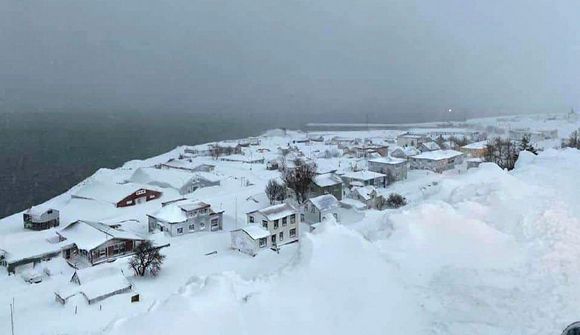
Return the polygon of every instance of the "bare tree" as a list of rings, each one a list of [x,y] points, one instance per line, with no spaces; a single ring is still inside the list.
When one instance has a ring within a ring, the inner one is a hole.
[[[515,143],[508,139],[504,139],[497,137],[488,141],[486,147],[486,152],[484,157],[486,161],[496,163],[500,168],[505,169],[512,170],[515,166],[515,162],[517,161],[519,154],[518,148]]]
[[[574,131],[569,135],[568,139],[562,141],[562,147],[566,147],[580,149],[580,135],[578,131]]]
[[[165,258],[165,255],[161,255],[158,248],[153,246],[152,241],[147,240],[140,243],[135,249],[135,253],[129,262],[129,267],[134,270],[135,275],[144,276],[148,271],[151,275],[156,276],[161,269],[161,266]]]
[[[527,151],[537,155],[537,150],[531,143],[530,136],[528,135],[524,135],[521,140],[519,146],[519,150],[522,151]]]
[[[265,192],[268,197],[269,201],[270,199],[270,204],[273,204],[278,201],[284,201],[286,197],[286,186],[282,183],[278,183],[275,179],[271,179],[268,183],[266,187]]]
[[[291,168],[284,168],[282,174],[282,178],[287,187],[293,190],[296,196],[296,200],[301,204],[306,201],[311,182],[316,173],[317,167],[315,163],[308,163],[301,159],[296,159],[294,162],[295,167]]]

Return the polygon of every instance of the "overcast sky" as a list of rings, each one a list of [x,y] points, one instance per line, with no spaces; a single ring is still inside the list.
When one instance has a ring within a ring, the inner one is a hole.
[[[293,111],[323,115],[350,112],[357,113],[434,112],[450,107],[486,113],[554,110],[567,111],[573,104],[580,110],[580,0],[489,0],[483,1],[433,0],[164,0],[0,0],[0,104],[7,108],[52,110],[61,109],[97,110],[178,110],[198,112],[213,110],[251,110],[263,113],[285,113]]]

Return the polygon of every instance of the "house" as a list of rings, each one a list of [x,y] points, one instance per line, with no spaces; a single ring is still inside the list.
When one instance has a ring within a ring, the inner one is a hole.
[[[333,173],[328,173],[326,174],[316,175],[312,180],[310,187],[310,195],[317,196],[327,194],[333,195],[336,199],[341,200],[343,196],[343,183],[342,179]]]
[[[190,160],[180,160],[172,159],[165,163],[160,164],[156,166],[156,168],[163,169],[174,169],[186,171],[191,172],[213,172],[215,169],[215,165],[211,164],[199,163],[194,163]]]
[[[350,188],[352,186],[358,185],[363,186],[367,186],[369,185],[379,187],[385,187],[386,183],[386,175],[381,173],[365,170],[360,171],[352,171],[345,173],[341,176],[346,186]]]
[[[409,147],[407,146],[417,147],[422,143],[426,141],[427,141],[427,139],[426,135],[412,134],[404,134],[397,137],[397,145],[401,147]]]
[[[409,157],[417,155],[421,153],[417,148],[410,146],[406,147],[400,147],[396,148],[391,152],[390,156],[396,158],[408,159]]]
[[[131,183],[120,184],[106,183],[98,181],[94,181],[81,187],[71,196],[72,198],[94,200],[112,204],[117,207],[125,207],[143,203],[160,198],[162,194],[162,192],[153,187],[149,186]]]
[[[438,150],[423,153],[410,158],[410,168],[413,169],[429,170],[438,173],[440,173],[446,170],[453,169],[457,165],[463,163],[463,155],[461,152],[453,150]]]
[[[66,247],[63,247],[63,257],[71,264],[75,267],[84,266],[91,266],[133,254],[134,248],[144,241],[145,239],[133,233],[114,228],[99,222],[83,221],[79,220],[71,223],[57,232],[60,241],[67,241]]]
[[[0,266],[6,267],[8,273],[15,273],[22,268],[32,268],[44,261],[46,261],[58,256],[61,254],[61,245],[57,243],[51,243],[43,237],[27,234],[22,239],[18,238],[5,239],[1,241],[0,246]]]
[[[250,254],[264,248],[277,248],[282,245],[299,241],[299,235],[298,230],[300,221],[297,216],[298,212],[295,208],[288,204],[283,203],[247,213],[247,221],[248,225],[244,228],[232,231],[232,248]]]
[[[59,218],[59,211],[55,209],[49,208],[42,206],[34,206],[29,209],[23,213],[23,223],[25,229],[36,230],[44,230],[59,226],[60,219]]]
[[[378,194],[374,186],[365,186],[363,187],[354,187],[351,191],[349,195],[350,198],[358,201],[362,203],[366,206],[366,209],[374,208],[376,199]]]
[[[82,295],[90,305],[115,295],[126,293],[132,291],[132,285],[127,279],[123,273],[118,267],[111,265],[101,265],[92,268],[76,269],[67,286],[55,291],[55,300],[63,305],[67,303],[69,299],[77,295]]]
[[[138,168],[129,179],[130,182],[157,186],[163,188],[171,188],[177,191],[182,195],[194,192],[195,191],[200,188],[220,185],[220,181],[218,177],[210,173],[204,172],[192,173],[184,170],[168,169],[144,168]]]
[[[414,128],[409,130],[410,133],[429,137],[433,139],[440,137],[446,139],[453,137],[460,138],[464,138],[468,140],[473,141],[479,140],[481,136],[480,132],[473,129],[447,127],[449,128]]]
[[[231,231],[231,240],[232,248],[241,252],[254,256],[263,248],[267,248],[270,235],[269,231],[261,226],[256,224],[252,224],[243,228]]]
[[[485,161],[481,158],[470,158],[466,160],[467,164],[467,169],[474,168],[480,167],[479,166],[480,164],[484,162]]]
[[[263,157],[256,157],[248,156],[240,154],[233,154],[231,155],[223,156],[219,158],[221,161],[234,162],[238,162],[250,164],[263,164],[265,160],[264,159]]]
[[[509,139],[513,141],[521,141],[524,136],[528,137],[531,142],[534,143],[545,140],[545,134],[539,131],[533,131],[528,128],[520,128],[518,129],[513,129],[509,130]]]
[[[339,221],[339,215],[338,211],[340,204],[338,200],[333,195],[329,194],[325,194],[307,200],[304,207],[304,214],[305,222],[312,224],[322,222],[324,217],[330,215],[334,217],[336,221]]]
[[[374,155],[384,157],[388,155],[388,146],[380,145],[375,145],[371,144],[369,145],[357,145],[347,148],[344,153],[348,155],[351,155],[357,158],[366,157],[370,157]]]
[[[425,142],[420,144],[419,149],[422,152],[433,151],[437,150],[441,150],[441,147],[436,143],[432,141],[428,141],[430,142]]]
[[[487,141],[481,141],[462,146],[459,150],[466,155],[466,156],[474,158],[480,158],[484,157],[487,151]]]
[[[401,158],[387,157],[382,158],[372,159],[368,161],[368,167],[369,171],[380,173],[386,175],[386,180],[387,184],[397,181],[403,180],[407,178],[407,163],[406,159]]]
[[[223,215],[224,211],[215,212],[210,205],[202,201],[182,200],[165,205],[155,213],[148,215],[148,219],[149,233],[157,229],[173,236],[203,231],[221,231],[223,227]]]

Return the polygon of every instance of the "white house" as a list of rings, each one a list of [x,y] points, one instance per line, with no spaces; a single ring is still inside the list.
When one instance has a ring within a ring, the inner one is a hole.
[[[414,134],[404,134],[397,137],[397,145],[401,147],[405,147],[410,146],[417,147],[422,143],[426,141],[427,139],[426,135]]]
[[[384,187],[386,184],[386,175],[381,173],[365,170],[361,171],[352,171],[345,173],[341,176],[345,184],[349,187],[356,185],[359,186],[366,186],[370,185],[378,187]]]
[[[250,239],[261,248],[276,248],[282,245],[298,241],[299,237],[298,229],[299,225],[298,211],[289,204],[283,203],[247,213],[247,220],[248,226],[244,228],[232,231],[232,248],[245,252],[247,247],[246,242]],[[253,232],[260,232],[264,230],[268,232],[268,236],[263,236],[263,233],[259,234],[249,234],[248,231]],[[256,225],[263,229],[253,228],[249,228]],[[255,236],[262,236],[256,239]]]
[[[457,165],[463,163],[463,153],[453,150],[439,150],[435,151],[425,152],[419,155],[414,156],[410,158],[410,168],[413,169],[430,170],[434,172],[440,173],[446,170],[453,169]]]
[[[268,230],[257,224],[252,224],[240,229],[234,230],[231,233],[231,238],[232,248],[244,253],[254,256],[263,248],[267,248],[272,245],[268,242],[271,233]]]
[[[132,284],[127,279],[120,269],[116,266],[107,264],[91,268],[79,269],[75,271],[69,283],[65,286],[55,292],[55,297],[56,301],[64,305],[74,296],[79,294],[85,297],[88,304],[93,304],[115,295],[130,292],[132,288]]]
[[[377,195],[377,192],[374,186],[365,186],[363,187],[356,187],[350,192],[349,197],[362,203],[366,206],[367,209],[370,209],[374,207]]]
[[[390,154],[391,157],[406,159],[409,157],[417,155],[421,153],[417,148],[409,146],[410,147],[399,147],[394,149]]]
[[[206,231],[220,231],[223,227],[223,211],[215,212],[210,205],[201,201],[184,200],[173,202],[166,205],[153,214],[148,214],[148,219],[149,231],[152,232],[157,229],[167,233],[171,236],[181,235],[195,232]]]
[[[220,185],[220,181],[216,176],[206,172],[192,173],[188,171],[176,169],[139,168],[138,168],[129,179],[130,182],[152,185],[164,188],[171,188],[178,191],[181,195],[191,193],[200,188]]]
[[[339,201],[331,194],[323,195],[308,199],[305,204],[304,209],[304,217],[306,222],[310,224],[318,223],[322,221],[324,217],[330,215],[334,217],[339,222],[339,214],[338,210],[340,205]]]
[[[407,160],[402,158],[386,157],[381,158],[373,159],[368,161],[368,167],[369,171],[380,173],[386,175],[386,180],[387,184],[397,181],[403,180],[407,178]]]
[[[419,150],[422,152],[433,151],[437,150],[441,150],[441,148],[438,144],[433,141],[430,141],[428,142],[421,143],[420,147],[419,145]]]
[[[25,229],[36,230],[43,230],[48,229],[59,226],[60,222],[59,215],[59,211],[55,209],[42,206],[34,206],[29,209],[23,213],[23,221]]]

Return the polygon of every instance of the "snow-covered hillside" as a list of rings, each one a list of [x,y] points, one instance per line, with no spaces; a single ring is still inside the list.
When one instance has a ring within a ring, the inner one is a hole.
[[[158,278],[138,278],[131,276],[125,258],[110,264],[124,270],[140,295],[140,303],[131,303],[127,295],[117,295],[92,306],[80,299],[61,305],[54,301],[54,292],[67,282],[74,271],[59,257],[45,263],[52,275],[41,283],[30,286],[19,277],[0,274],[0,304],[6,306],[15,299],[15,334],[254,334],[268,332],[279,334],[536,334],[559,334],[566,325],[580,318],[580,151],[573,149],[552,149],[548,147],[537,156],[523,151],[514,170],[508,172],[491,163],[484,163],[474,169],[459,169],[440,174],[423,171],[409,171],[408,179],[387,187],[406,196],[410,204],[399,209],[361,211],[337,224],[333,219],[322,223],[314,232],[302,231],[300,243],[282,247],[279,252],[265,251],[253,257],[231,250],[229,231],[244,224],[245,213],[265,204],[264,185],[279,174],[262,166],[206,159],[202,162],[216,165],[215,174],[221,177],[221,186],[199,189],[187,197],[200,199],[225,212],[223,232],[190,234],[170,239],[171,246],[161,250],[168,257]],[[74,189],[46,203],[60,210],[64,221],[79,219],[130,221],[123,228],[146,235],[146,214],[158,209],[160,204],[153,201],[128,210],[70,197]],[[20,214],[0,220],[0,246],[20,244],[35,246],[54,231],[24,232]],[[90,180],[125,181],[136,168],[162,163],[184,152],[184,146],[169,153],[144,161],[133,161],[116,170],[100,170]],[[272,158],[277,147],[304,137],[302,133],[272,131],[261,141],[265,160]],[[369,132],[320,132],[324,136],[390,137],[397,133],[376,130]],[[359,160],[338,158],[316,158],[320,165],[346,169]],[[580,124],[562,119],[549,124],[564,137]],[[0,334],[9,333],[10,314],[0,312]],[[325,150],[325,143],[301,147],[313,157]],[[492,123],[480,120],[481,128]],[[533,128],[535,120],[525,124]]]

